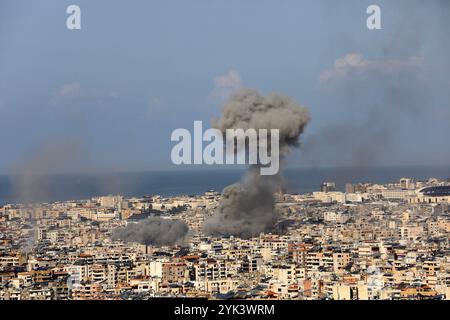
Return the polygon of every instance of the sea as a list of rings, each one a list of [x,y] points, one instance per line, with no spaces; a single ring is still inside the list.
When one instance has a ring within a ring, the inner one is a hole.
[[[0,175],[0,205],[11,203],[37,203],[88,199],[93,197],[113,194],[128,197],[151,195],[171,196],[180,195],[198,195],[210,190],[221,192],[228,185],[240,181],[245,173],[245,169],[223,169],[217,170],[209,169],[201,170],[197,169],[182,171],[178,170],[170,171],[82,174],[54,174],[50,175],[20,176]],[[448,166],[416,166],[394,167],[374,167],[304,168],[291,168],[284,170],[287,192],[304,194],[320,190],[321,182],[330,181],[335,182],[337,190],[345,190],[345,183],[389,183],[398,181],[401,177],[409,177],[419,180],[426,180],[431,177],[450,181],[450,165]]]

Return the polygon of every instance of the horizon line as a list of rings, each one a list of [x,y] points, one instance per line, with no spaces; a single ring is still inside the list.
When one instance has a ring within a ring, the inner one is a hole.
[[[33,175],[37,176],[54,175],[88,175],[121,174],[131,174],[154,173],[165,173],[188,172],[213,171],[243,171],[247,169],[248,165],[229,165],[219,166],[197,165],[191,165],[193,166],[175,167],[173,168],[151,169],[121,170],[76,171],[55,172],[31,173],[12,172],[8,173],[0,173],[0,176],[14,176]],[[433,168],[450,168],[450,164],[410,164],[404,165],[395,164],[391,165],[331,165],[309,166],[289,166],[283,169],[283,171],[290,170],[309,170],[336,169],[375,169],[398,168],[422,168],[426,167]]]

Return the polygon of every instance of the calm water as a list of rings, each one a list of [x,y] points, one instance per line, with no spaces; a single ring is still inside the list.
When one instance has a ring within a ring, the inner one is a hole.
[[[157,194],[166,196],[179,195],[201,194],[208,190],[220,191],[226,186],[239,180],[243,174],[243,170],[199,170],[197,171],[180,171],[102,174],[75,174],[36,176],[25,179],[16,177],[0,175],[0,204],[23,202],[44,202],[85,199],[100,195],[115,194],[121,194],[127,196],[137,196]],[[432,177],[446,179],[450,177],[450,166],[444,167],[389,167],[367,168],[343,168],[289,169],[285,171],[288,192],[295,193],[305,193],[319,190],[322,181],[335,181],[338,189],[343,190],[346,182],[356,183],[361,182],[386,183],[395,181],[402,177],[411,177],[421,180]]]

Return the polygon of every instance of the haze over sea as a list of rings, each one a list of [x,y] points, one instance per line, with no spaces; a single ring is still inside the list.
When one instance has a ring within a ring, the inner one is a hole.
[[[0,175],[0,204],[11,203],[36,202],[49,202],[88,199],[92,197],[113,194],[119,194],[127,197],[149,195],[173,196],[178,195],[197,195],[209,190],[221,191],[226,186],[239,181],[243,174],[244,170],[230,169],[216,170],[209,169],[205,170],[168,171],[148,172],[122,173],[74,174],[59,174],[35,176],[30,179],[17,179],[12,176]],[[322,182],[327,181],[332,181],[336,182],[337,189],[343,191],[346,183],[388,183],[397,181],[402,177],[411,177],[417,180],[425,180],[429,178],[450,179],[450,166],[406,166],[404,167],[380,167],[366,168],[362,167],[354,168],[347,167],[335,168],[293,168],[284,170],[288,193],[308,193],[319,190]],[[22,181],[20,184],[15,184],[16,179]]]

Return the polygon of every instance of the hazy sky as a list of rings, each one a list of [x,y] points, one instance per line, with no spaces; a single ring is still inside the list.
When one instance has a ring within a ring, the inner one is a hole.
[[[171,132],[177,128],[192,128],[194,119],[208,123],[220,115],[221,105],[229,93],[241,87],[255,88],[266,94],[274,91],[293,97],[297,102],[310,108],[312,121],[306,130],[302,148],[290,156],[289,166],[327,166],[450,164],[450,35],[450,1],[411,1],[330,1],[196,0],[162,1],[62,0],[44,1],[0,0],[0,174],[26,169],[33,171],[153,170],[170,168]],[[66,7],[71,4],[80,5],[82,13],[82,30],[75,31],[66,29]],[[366,9],[369,4],[378,4],[382,11],[382,30],[368,30]]]

